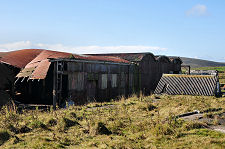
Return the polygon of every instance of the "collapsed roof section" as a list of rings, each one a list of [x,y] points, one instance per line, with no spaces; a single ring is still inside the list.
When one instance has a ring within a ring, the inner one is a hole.
[[[28,78],[28,80],[31,79],[45,79],[46,76],[48,72],[50,65],[51,64],[50,59],[74,59],[78,60],[97,61],[103,61],[121,63],[130,63],[129,61],[116,57],[109,56],[101,57],[97,56],[81,55],[68,53],[55,51],[45,50],[43,50],[31,61],[25,66],[25,68],[20,71],[20,73],[15,77],[20,78]]]
[[[171,95],[196,95],[213,96],[216,94],[217,84],[218,78],[214,75],[194,75],[174,74],[163,74],[156,88],[154,93],[157,94],[165,93]]]

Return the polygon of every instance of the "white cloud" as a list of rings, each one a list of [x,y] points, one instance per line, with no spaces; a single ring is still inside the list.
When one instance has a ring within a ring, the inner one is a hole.
[[[47,44],[37,43],[33,43],[29,41],[18,41],[20,42],[16,42],[4,44],[0,44],[0,51],[10,51],[15,50],[32,48],[35,49],[35,48],[42,49],[46,49],[60,51],[68,52],[73,53],[81,54],[88,53],[92,54],[99,53],[120,53],[125,52],[123,53],[140,52],[151,52],[164,51],[168,49],[154,46],[144,46],[140,45],[132,46],[66,46],[62,44]]]
[[[4,44],[0,44],[0,51],[8,51],[20,48],[28,48],[32,46],[32,43],[29,41],[20,41],[18,42],[8,43]]]
[[[185,13],[187,14],[185,15],[190,16],[204,16],[208,15],[208,11],[206,6],[201,4],[198,4],[194,6],[193,7]]]

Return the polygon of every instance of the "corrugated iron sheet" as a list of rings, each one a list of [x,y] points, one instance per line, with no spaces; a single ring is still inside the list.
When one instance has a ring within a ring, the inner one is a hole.
[[[63,52],[53,51],[47,50],[43,50],[37,56],[28,63],[25,67],[17,76],[18,78],[21,77],[29,77],[29,79],[44,79],[46,76],[51,62],[49,62],[49,59],[69,58],[73,58],[81,60],[88,60],[101,61],[105,61],[121,63],[131,63],[128,61],[117,57],[107,56],[103,57],[99,56],[95,56],[83,55],[74,54]]]
[[[45,79],[45,76],[46,78],[51,62],[50,64],[49,60],[44,60],[40,62],[32,74],[30,78],[31,79]]]
[[[7,54],[7,52],[0,52],[0,58]]]
[[[156,56],[153,54],[149,52],[144,52],[146,53],[111,53],[107,54],[109,53],[99,54],[89,54],[87,55],[100,56],[112,56],[117,57],[133,62],[138,62],[142,61],[143,58],[147,55],[151,55],[152,57],[155,61],[159,61],[163,60],[163,59],[173,63],[178,63],[176,62],[182,63],[182,60],[178,57],[169,57],[161,55]]]
[[[175,74],[177,75],[171,74],[164,74],[161,78],[156,88],[154,93],[157,94],[164,93],[172,95],[198,95],[211,96],[215,95],[216,88],[217,82],[217,77],[212,75],[181,75]]]
[[[23,68],[31,61],[44,50],[38,49],[24,49],[22,50],[14,51],[10,52],[6,52],[2,53],[0,58],[0,62],[6,63],[19,68]]]
[[[129,61],[118,57],[110,56],[97,56],[85,55],[81,55],[73,54],[74,58],[82,60],[88,60],[103,61],[111,62],[122,63],[130,63]]]
[[[25,66],[25,68],[21,71],[20,72],[16,77],[20,78],[21,77],[28,77],[30,79],[45,79],[46,76],[51,63],[49,62],[49,58],[67,58],[73,54],[68,53],[53,51],[47,50],[43,50],[42,52],[29,63]]]
[[[118,57],[129,61],[136,62],[141,61],[143,57],[147,54],[151,54],[154,55],[151,53],[112,53],[106,54],[107,53],[103,54],[89,54],[87,55],[100,56],[109,56]]]
[[[16,77],[30,77],[35,69],[35,67],[28,67],[30,68],[25,68],[19,72],[19,75],[18,73]]]

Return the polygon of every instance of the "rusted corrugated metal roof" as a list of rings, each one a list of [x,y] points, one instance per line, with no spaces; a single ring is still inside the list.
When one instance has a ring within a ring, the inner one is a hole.
[[[100,56],[112,56],[121,58],[127,60],[131,62],[138,62],[142,61],[142,60],[146,55],[150,55],[155,61],[165,61],[175,63],[177,63],[178,60],[181,64],[182,62],[182,60],[178,57],[169,57],[161,55],[156,56],[149,52],[145,52],[147,53],[113,53],[97,54],[89,54],[87,55]]]
[[[172,95],[200,95],[211,96],[215,95],[216,91],[217,81],[217,77],[213,75],[190,75],[168,74],[164,74],[161,78],[156,88],[154,93],[157,94],[164,93]]]
[[[40,54],[27,64],[24,69],[20,71],[20,72],[16,77],[20,78],[23,77],[28,77],[30,79],[44,79],[46,76],[51,63],[49,62],[49,58],[68,58],[73,54],[69,53],[61,52],[47,50],[43,50]]]
[[[20,72],[17,76],[18,78],[23,77],[27,77],[30,79],[44,79],[46,76],[51,63],[50,61],[49,63],[49,59],[58,59],[63,58],[67,59],[68,58],[72,58],[82,60],[102,61],[116,62],[119,63],[131,63],[128,61],[117,57],[107,56],[103,56],[105,57],[99,56],[81,55],[68,53],[64,52],[53,51],[47,50],[43,50],[40,54],[27,64],[24,69],[20,71]]]
[[[47,75],[51,62],[48,61],[50,60],[44,60],[40,62],[32,74],[32,75],[30,79],[45,79],[45,78]]]
[[[0,62],[6,63],[19,68],[23,68],[32,60],[44,50],[38,49],[24,49],[22,50],[14,51],[10,52],[2,53],[2,56],[0,58]]]
[[[87,55],[100,56],[112,56],[117,57],[133,62],[137,62],[141,61],[144,56],[148,54],[154,55],[151,53],[110,53],[108,54],[89,54]]]
[[[7,52],[0,52],[0,58],[7,54]]]
[[[98,56],[84,55],[79,55],[73,54],[74,58],[84,60],[88,60],[103,61],[111,62],[120,63],[130,63],[130,61],[117,57],[111,56]]]
[[[18,78],[23,77],[30,77],[35,69],[35,67],[27,67],[29,68],[25,68],[18,73],[20,74],[17,74],[17,76]]]

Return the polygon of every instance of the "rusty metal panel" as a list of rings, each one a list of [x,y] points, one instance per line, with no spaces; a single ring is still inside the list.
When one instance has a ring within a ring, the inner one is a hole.
[[[18,73],[16,77],[30,77],[35,69],[35,67],[31,67],[29,68],[25,68],[19,72],[19,75]]]
[[[42,60],[44,61],[41,61],[34,71],[30,77],[30,79],[45,79],[47,75],[49,68],[51,64],[52,63],[47,60]]]
[[[23,68],[36,57],[44,50],[38,49],[25,49],[23,50],[14,51],[10,52],[6,52],[3,56],[0,57],[0,61],[7,63],[11,65],[19,68]]]
[[[113,53],[111,54],[91,54],[89,55],[100,56],[112,56],[121,58],[126,60],[131,61],[137,62],[142,60],[142,58],[146,55],[150,55],[148,54],[152,55],[154,54],[148,53]]]

